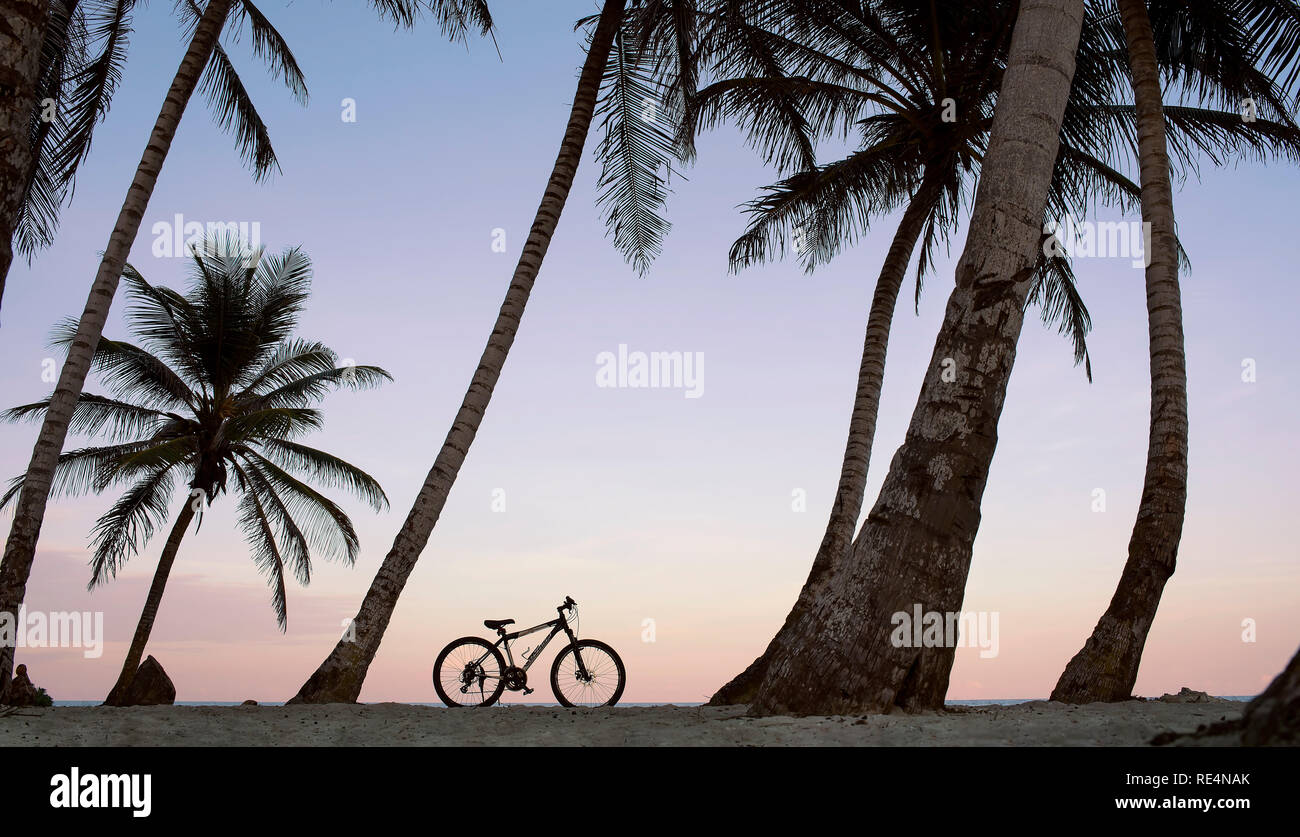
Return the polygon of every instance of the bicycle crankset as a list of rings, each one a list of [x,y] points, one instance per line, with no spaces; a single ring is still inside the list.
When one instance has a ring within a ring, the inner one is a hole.
[[[516,666],[511,666],[503,670],[502,677],[502,681],[505,687],[512,691],[520,691],[531,692],[532,690],[526,688],[527,678],[525,670]]]

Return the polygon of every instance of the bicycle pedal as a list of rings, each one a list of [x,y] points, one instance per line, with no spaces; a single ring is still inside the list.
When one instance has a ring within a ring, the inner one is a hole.
[[[524,694],[527,695],[534,693],[534,689],[526,687],[523,690]]]

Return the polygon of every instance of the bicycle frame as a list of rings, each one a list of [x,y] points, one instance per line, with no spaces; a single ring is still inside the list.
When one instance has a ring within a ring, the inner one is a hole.
[[[568,637],[571,643],[577,641],[577,637],[569,627],[565,616],[561,613],[556,619],[520,631],[505,633],[503,629],[498,631],[499,639],[493,645],[494,649],[500,647],[504,648],[509,667],[515,667],[516,665],[509,643],[521,637],[550,628],[551,632],[547,636],[528,656],[520,668],[527,671],[555,636],[563,631]],[[574,654],[581,673],[585,675],[586,671],[579,654]],[[487,652],[474,663],[481,666],[491,653]]]

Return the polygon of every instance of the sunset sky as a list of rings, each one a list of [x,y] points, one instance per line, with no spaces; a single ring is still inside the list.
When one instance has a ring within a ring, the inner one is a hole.
[[[611,246],[595,207],[594,135],[488,415],[371,669],[361,700],[436,701],[429,674],[439,648],[495,617],[539,624],[567,594],[581,604],[580,634],[613,644],[628,665],[627,701],[701,702],[760,653],[793,602],[821,538],[840,466],[872,288],[897,218],[880,218],[871,235],[811,277],[790,261],[729,275],[726,249],[745,226],[738,207],[774,178],[730,130],[703,137],[697,164],[672,184],[671,235],[650,274],[638,278]],[[312,92],[309,107],[298,107],[239,44],[227,44],[268,125],[284,171],[257,185],[197,96],[181,124],[131,260],[151,282],[182,287],[186,262],[152,256],[153,224],[174,219],[257,222],[269,251],[300,244],[315,262],[315,282],[300,334],[391,372],[396,380],[375,392],[335,394],[325,401],[326,429],[309,442],[358,464],[381,480],[393,507],[380,515],[348,500],[364,549],[355,567],[318,562],[310,588],[290,587],[288,633],[278,632],[268,590],[234,527],[233,498],[222,496],[182,547],[150,644],[185,701],[286,700],[325,656],[356,609],[442,442],[489,332],[560,142],[582,52],[574,20],[595,10],[592,0],[494,1],[501,59],[490,42],[448,45],[431,22],[395,33],[360,3],[302,0],[262,5],[295,50]],[[1280,670],[1300,643],[1297,471],[1295,200],[1300,174],[1293,165],[1208,167],[1175,193],[1180,235],[1194,266],[1183,282],[1191,429],[1190,492],[1180,557],[1149,638],[1136,692],[1151,696],[1188,686],[1220,695],[1255,694]],[[1107,604],[1121,570],[1142,484],[1149,421],[1147,338],[1142,272],[1123,258],[1077,260],[1081,292],[1092,313],[1092,385],[1072,362],[1069,343],[1029,314],[1004,412],[964,607],[999,614],[999,655],[959,649],[950,699],[1044,698]],[[36,401],[52,387],[41,378],[52,325],[80,312],[112,224],[184,45],[169,2],[140,8],[122,85],[80,176],[54,248],[11,271],[0,321],[0,407]],[[52,501],[26,600],[32,611],[103,611],[108,640],[101,658],[85,660],[80,649],[20,650],[18,659],[56,700],[102,699],[116,677],[163,542],[156,540],[107,586],[87,593],[87,533],[114,496]],[[907,426],[951,284],[965,229],[928,279],[914,314],[910,277],[895,321],[867,495],[869,506]],[[599,355],[627,351],[703,353],[697,390],[598,387]],[[0,476],[26,468],[36,425],[0,426]],[[106,334],[125,338],[120,295]],[[357,122],[341,120],[343,99],[356,100]],[[1243,620],[1255,620],[1258,641],[1243,642]],[[1103,208],[1091,221],[1135,220]],[[506,253],[492,250],[495,229],[505,230]],[[552,653],[531,674],[544,685]]]

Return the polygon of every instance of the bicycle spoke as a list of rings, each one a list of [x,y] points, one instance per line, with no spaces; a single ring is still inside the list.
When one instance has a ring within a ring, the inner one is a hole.
[[[490,646],[480,641],[465,641],[445,649],[439,660],[435,681],[440,687],[442,694],[456,704],[466,706],[482,705],[494,699],[499,693],[503,673]]]
[[[592,707],[607,704],[619,689],[621,677],[616,661],[604,650],[595,646],[585,646],[578,649],[564,651],[557,670],[556,685],[570,704]],[[581,667],[578,659],[581,655]]]

